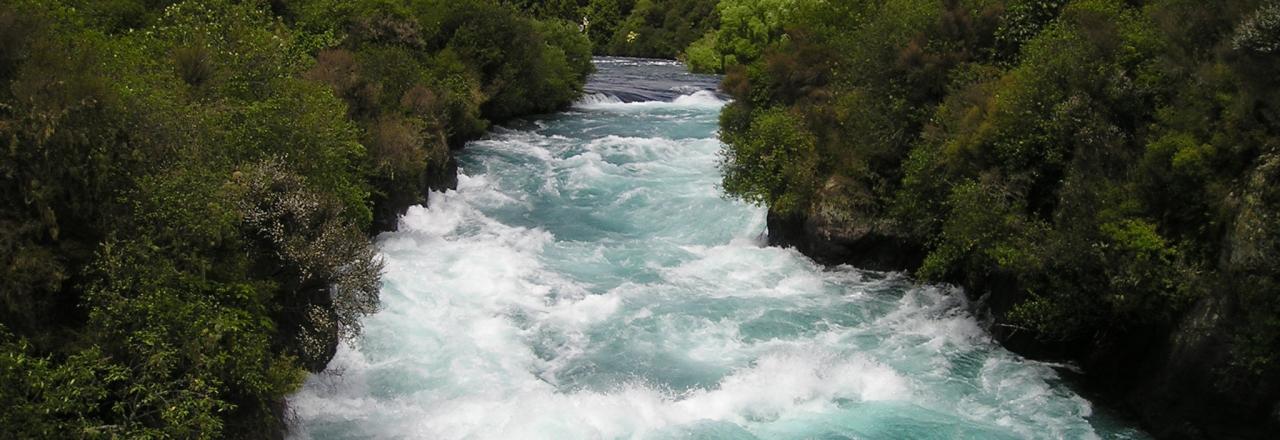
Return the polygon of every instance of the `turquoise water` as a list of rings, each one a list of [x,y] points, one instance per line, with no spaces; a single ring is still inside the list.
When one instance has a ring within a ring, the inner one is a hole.
[[[715,78],[686,75],[674,63],[602,58],[588,98],[567,112],[499,129],[465,149],[458,191],[431,194],[429,208],[414,207],[402,218],[399,231],[378,237],[386,267],[380,312],[366,319],[363,337],[342,346],[326,372],[312,376],[291,402],[297,438],[562,439],[1145,438],[1141,433],[1107,417],[1062,382],[1051,366],[1025,360],[996,346],[968,311],[963,293],[946,286],[918,286],[900,274],[821,267],[793,250],[765,247],[762,209],[724,198],[718,188],[717,114],[724,102],[708,90]],[[617,97],[659,100],[623,103]]]

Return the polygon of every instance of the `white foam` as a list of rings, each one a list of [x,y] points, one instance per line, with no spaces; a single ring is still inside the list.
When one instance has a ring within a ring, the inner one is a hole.
[[[902,399],[910,395],[909,383],[891,369],[860,356],[842,357],[810,351],[773,353],[762,357],[753,365],[727,376],[716,389],[698,390],[682,395],[636,383],[626,384],[609,393],[588,391],[557,393],[547,383],[529,380],[498,389],[479,387],[448,400],[432,400],[428,406],[401,400],[383,401],[350,395],[340,398],[304,394],[293,399],[301,418],[336,417],[352,418],[378,414],[379,428],[392,428],[392,432],[434,438],[614,438],[639,436],[668,427],[702,421],[723,421],[745,425],[785,420],[836,407],[836,400],[873,401]],[[343,349],[344,361],[352,361],[350,349]]]
[[[638,58],[598,58],[593,60],[593,64],[601,65],[643,66],[683,66],[683,64],[675,60],[656,59]]]
[[[574,105],[580,107],[588,107],[605,104],[621,104],[624,102],[617,97],[601,93],[584,94]]]
[[[716,96],[714,92],[706,90],[700,90],[693,93],[679,96],[669,102],[657,101],[623,102],[617,98],[604,96],[582,100],[575,104],[575,108],[582,110],[609,111],[621,112],[646,111],[669,109],[714,110],[721,107],[728,102]]]
[[[865,401],[902,399],[908,397],[910,392],[906,380],[891,369],[860,356],[841,358],[811,348],[806,351],[788,351],[768,354],[758,359],[752,367],[737,372],[725,378],[716,390],[698,392],[675,404],[681,409],[708,419],[745,424],[749,421],[777,420],[799,412],[817,412],[834,408],[838,398]]]
[[[718,107],[724,105],[726,102],[715,95],[712,91],[702,90],[690,94],[683,95],[676,98],[672,104],[694,107]]]

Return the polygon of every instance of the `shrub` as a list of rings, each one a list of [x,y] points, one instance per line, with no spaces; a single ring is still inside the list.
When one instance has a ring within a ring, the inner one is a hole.
[[[695,73],[709,73],[722,72],[726,69],[724,58],[716,49],[718,42],[718,33],[714,31],[709,31],[700,38],[691,43],[683,52],[679,58]]]
[[[1238,50],[1246,50],[1262,54],[1270,54],[1280,50],[1280,4],[1272,3],[1266,3],[1239,25],[1231,40],[1232,47]]]
[[[816,177],[817,158],[813,135],[808,132],[799,118],[783,109],[770,109],[754,115],[747,130],[730,141],[735,146],[724,149],[722,164],[724,175],[723,185],[728,192],[751,202],[768,205],[774,212],[787,213],[802,212],[808,208],[808,196],[817,186]]]
[[[292,173],[279,160],[271,160],[248,167],[237,176],[238,208],[247,233],[254,239],[263,241],[265,248],[272,252],[270,265],[281,265],[284,272],[295,278],[288,283],[295,289],[290,295],[307,295],[309,286],[318,286],[331,297],[339,328],[347,335],[353,335],[359,331],[359,317],[377,310],[381,265],[371,244],[364,237],[359,227],[342,216],[343,207],[337,198],[310,189],[302,177]],[[283,304],[292,304],[300,301],[286,298]]]
[[[118,426],[105,423],[97,414],[102,403],[113,387],[120,386],[122,381],[128,377],[128,371],[105,356],[99,349],[91,348],[59,360],[37,355],[28,341],[16,338],[0,325],[0,385],[0,403],[6,410],[0,414],[0,423],[6,427],[6,434],[18,438],[47,438],[69,435],[84,437],[105,437],[120,433]]]

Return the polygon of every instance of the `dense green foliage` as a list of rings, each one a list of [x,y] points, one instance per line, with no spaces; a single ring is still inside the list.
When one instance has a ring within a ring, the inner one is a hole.
[[[568,23],[532,19],[494,1],[311,1],[13,0],[0,5],[0,321],[0,438],[236,438],[275,437],[282,427],[282,397],[298,387],[306,371],[324,368],[339,337],[356,334],[361,316],[376,310],[381,264],[368,238],[374,218],[393,224],[397,211],[419,201],[435,175],[451,172],[448,147],[483,133],[490,121],[557,109],[576,98],[591,67],[589,41]]]
[[[592,42],[596,54],[605,55],[675,59],[681,56],[687,46],[717,26],[719,17],[715,0],[505,0],[538,16],[562,19],[582,26]]]
[[[1280,173],[1280,7],[1270,1],[1231,0],[1210,7],[1189,0],[1113,1],[1091,0],[930,0],[829,2],[725,0],[720,5],[722,27],[688,51],[699,56],[734,56],[724,85],[736,100],[723,111],[725,189],[739,197],[768,205],[775,215],[818,218],[827,224],[862,220],[879,232],[922,245],[929,251],[918,274],[925,279],[957,282],[978,291],[997,287],[1014,292],[1008,322],[1043,339],[1096,348],[1140,334],[1166,334],[1193,305],[1209,297],[1236,320],[1230,323],[1232,367],[1216,372],[1234,382],[1280,369],[1280,222]],[[729,10],[764,7],[783,12],[780,24],[757,12],[744,19]],[[720,62],[694,59],[694,67]]]
[[[716,72],[723,73],[727,66],[747,64],[759,58],[767,47],[780,42],[785,37],[784,27],[790,23],[796,11],[802,4],[813,0],[721,0],[716,5],[716,10],[721,20],[717,27],[710,29],[685,49],[682,58],[694,72]]]
[[[592,70],[590,44],[573,24],[558,19],[534,20],[510,7],[491,1],[373,1],[299,0],[288,2],[287,15],[295,20],[298,27],[316,38],[344,37],[338,44],[323,49],[304,77],[327,85],[348,104],[348,115],[362,127],[362,142],[370,151],[369,169],[373,172],[375,220],[379,229],[394,229],[397,215],[407,206],[422,202],[423,186],[444,187],[454,167],[448,151],[483,133],[491,121],[502,121],[520,115],[549,112],[567,106],[581,93],[586,74]]]

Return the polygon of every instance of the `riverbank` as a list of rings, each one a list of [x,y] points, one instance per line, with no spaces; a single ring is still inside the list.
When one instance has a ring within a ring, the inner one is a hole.
[[[889,269],[910,269],[917,280],[961,285],[989,318],[991,332],[1007,347],[1037,358],[1069,360],[1080,365],[1097,388],[1106,389],[1157,435],[1168,437],[1264,437],[1280,423],[1280,265],[1280,207],[1277,102],[1276,24],[1280,9],[1264,1],[1244,1],[1209,10],[1178,1],[1132,3],[1085,0],[1029,2],[1011,1],[800,3],[773,6],[776,33],[738,36],[735,26],[719,29],[720,36],[747,40],[750,58],[736,46],[716,49],[741,59],[728,69],[724,87],[735,99],[722,111],[721,136],[726,144],[723,187],[733,196],[769,207],[775,241],[788,242],[819,259]]]
[[[1275,375],[1249,381],[1233,382],[1217,373],[1231,366],[1227,330],[1240,319],[1241,310],[1223,302],[1238,285],[1229,283],[1197,303],[1172,326],[1131,335],[1099,345],[1082,342],[1043,341],[1010,316],[1014,306],[1028,298],[1015,280],[994,275],[979,281],[961,284],[970,300],[972,313],[982,318],[984,327],[1002,346],[1031,359],[1078,364],[1080,374],[1072,375],[1079,385],[1141,423],[1143,428],[1158,438],[1181,439],[1214,438],[1267,439],[1280,428],[1280,405],[1277,400]],[[864,225],[842,224],[793,217],[782,219],[769,215],[769,244],[793,248],[827,265],[843,265],[910,272],[918,270],[923,262],[923,244],[878,236]]]
[[[323,370],[341,341],[359,336],[363,317],[378,310],[383,266],[369,234],[394,227],[402,211],[425,200],[428,188],[450,186],[455,167],[449,149],[484,134],[492,122],[561,109],[577,100],[590,67],[590,43],[571,22],[536,19],[509,6],[486,0],[343,1],[303,0],[285,2],[16,0],[0,3],[0,173],[0,399],[2,436],[24,438],[271,438],[283,436],[289,410],[282,403],[310,371]]]

